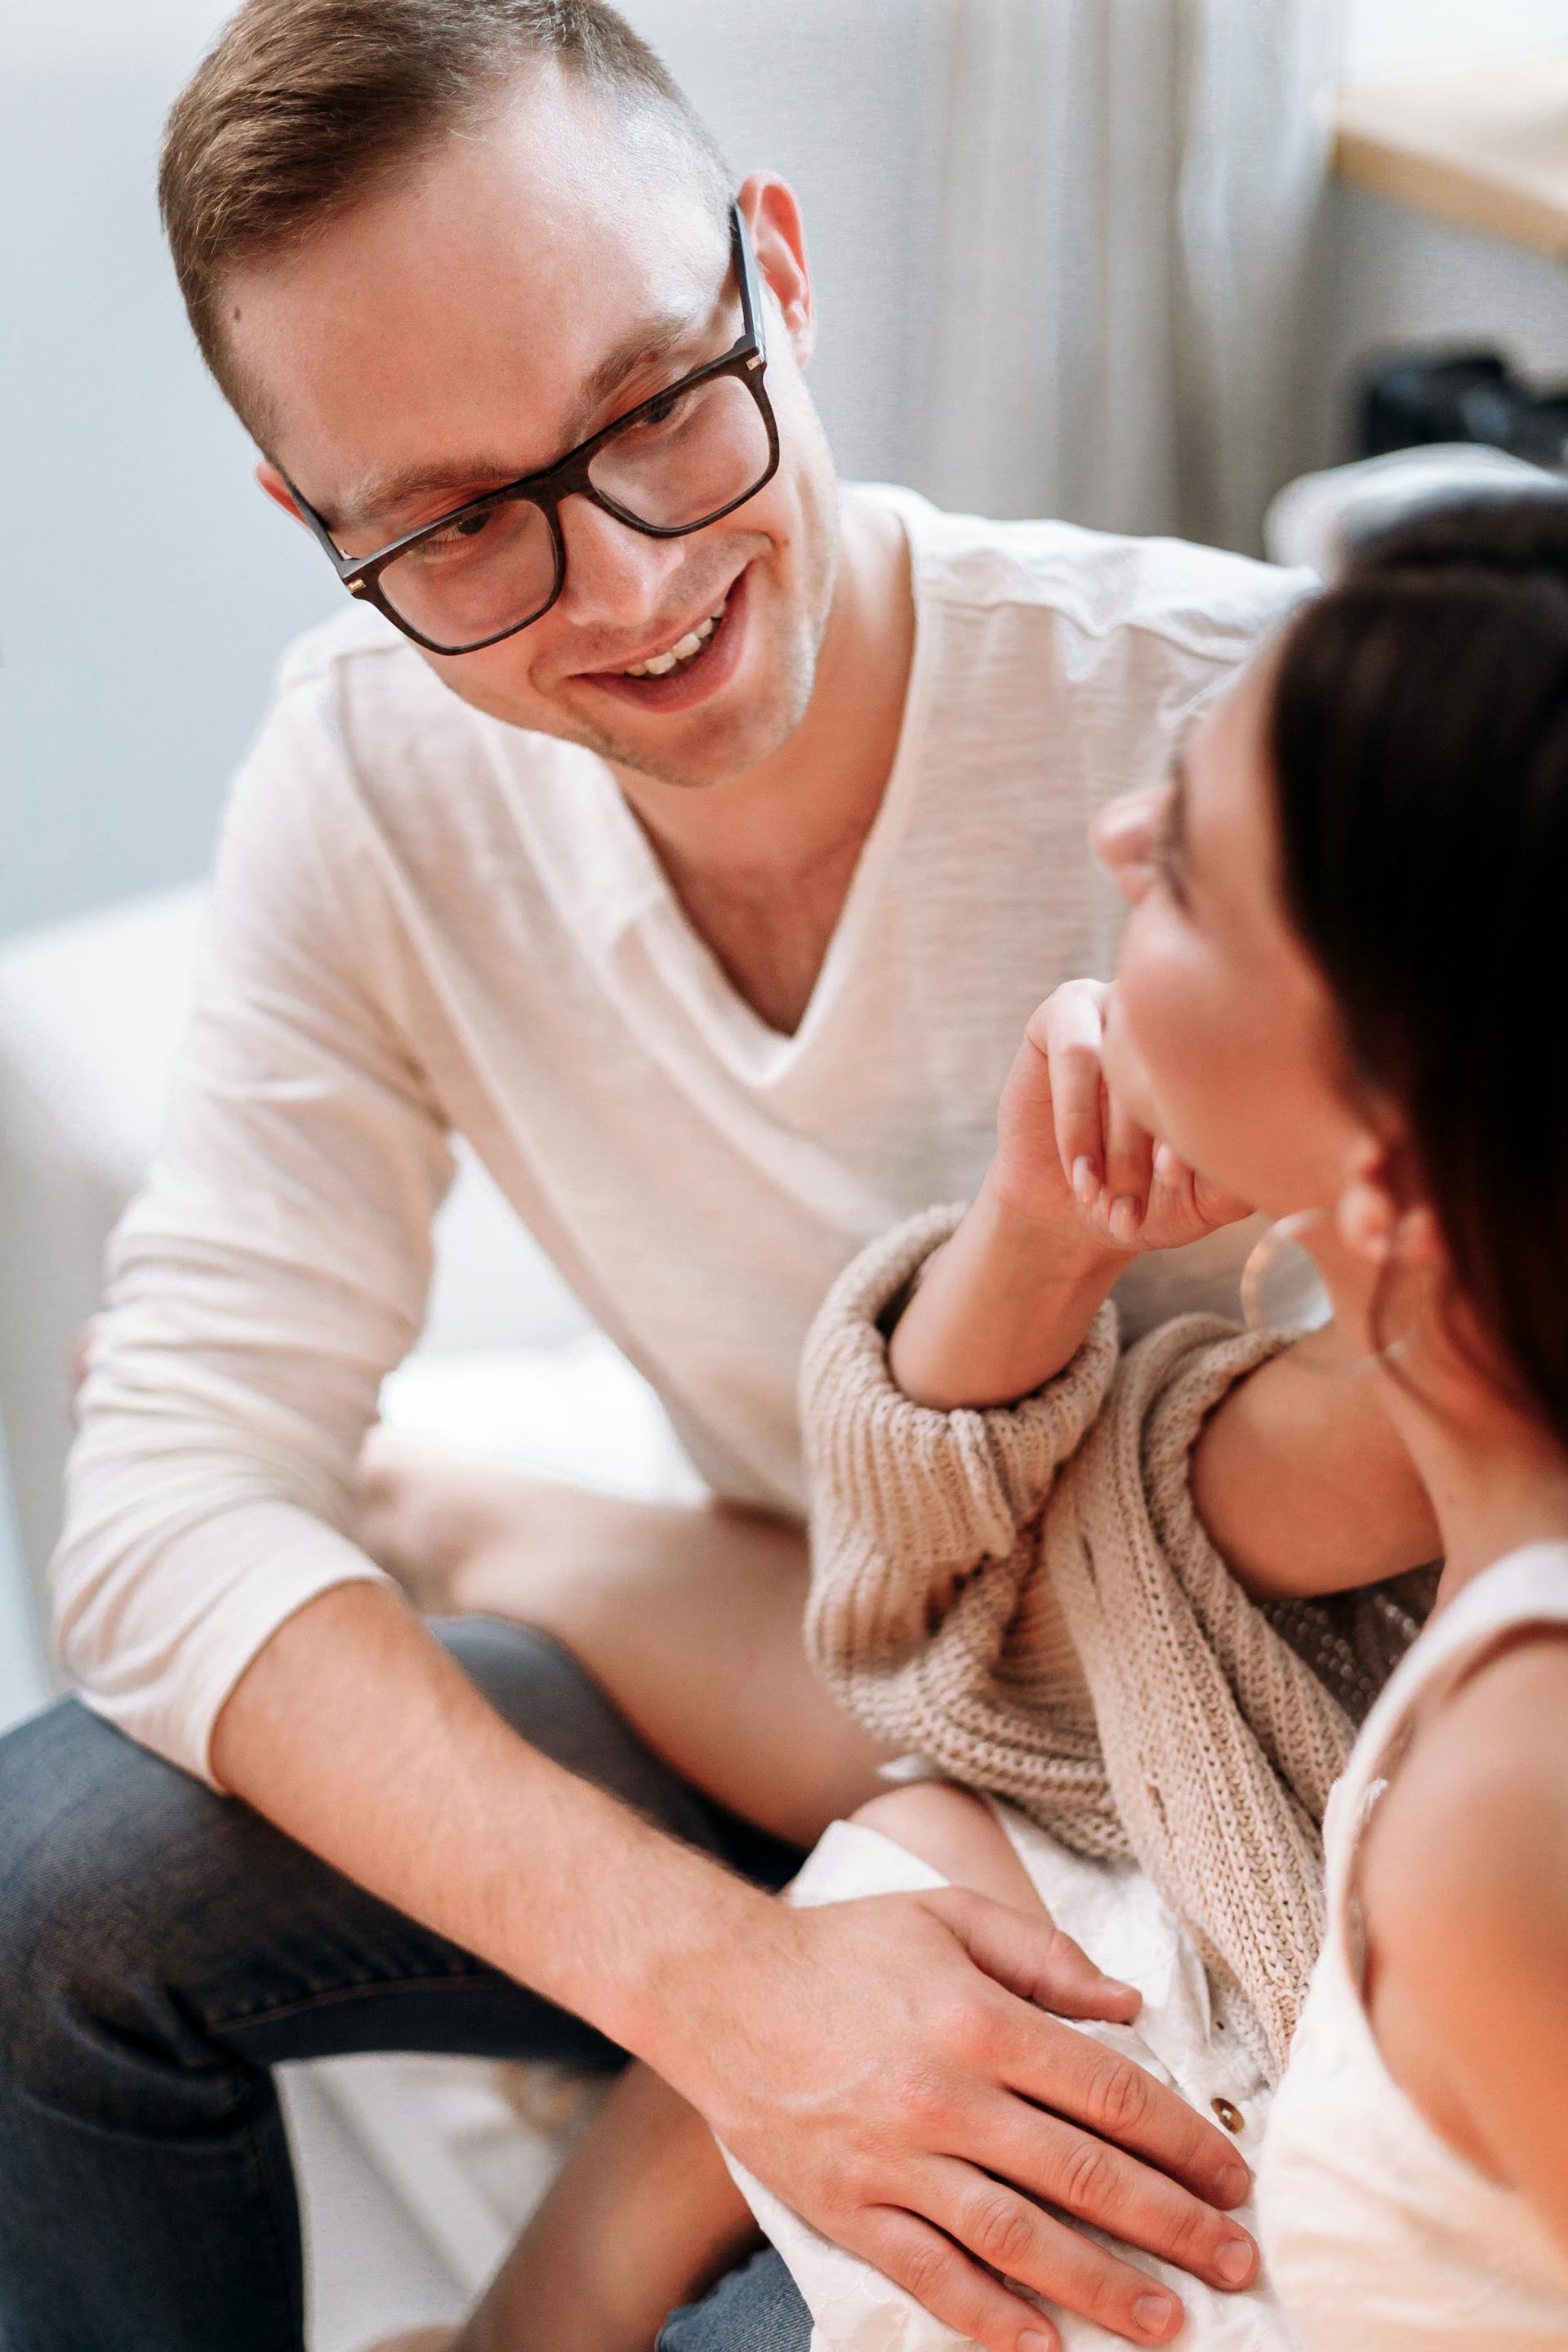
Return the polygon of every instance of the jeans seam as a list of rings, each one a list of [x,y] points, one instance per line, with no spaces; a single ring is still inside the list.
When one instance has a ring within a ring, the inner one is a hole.
[[[279,2187],[274,2167],[268,2159],[268,2144],[266,2125],[255,2120],[246,2127],[247,2168],[254,2179],[258,2200],[273,2251],[273,2271],[280,2301],[280,2341],[285,2334],[291,2344],[302,2340],[303,2310],[296,2305],[291,2289],[293,2273],[289,2244],[280,2225],[278,2206]],[[290,2167],[288,2176],[289,2196],[297,2200],[298,2191]],[[277,2111],[277,2093],[273,2088],[274,2117],[278,2129],[282,2130],[281,2117]],[[302,2242],[300,2239],[300,2289],[303,2294]]]
[[[319,1987],[284,2001],[227,2012],[198,2011],[207,2031],[212,2033],[271,2022],[337,2002],[398,1990],[461,1990],[488,1989],[507,1981],[497,1970],[476,1967],[467,1970],[458,1967],[436,1975],[404,1977],[370,1976],[339,1986]]]

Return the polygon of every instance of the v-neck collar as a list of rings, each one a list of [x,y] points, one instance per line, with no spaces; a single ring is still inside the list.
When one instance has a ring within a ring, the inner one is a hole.
[[[639,935],[671,993],[710,1047],[740,1081],[758,1088],[777,1085],[811,1054],[854,967],[880,887],[903,830],[925,733],[924,706],[931,664],[931,613],[922,605],[921,555],[909,509],[889,499],[908,547],[914,635],[904,705],[888,781],[860,853],[800,1023],[789,1035],[773,1027],[747,1003],[693,926],[663,865],[605,763],[593,759],[595,810],[588,822],[597,837],[596,853],[578,866],[579,891],[593,875],[592,906],[583,908],[607,948]],[[581,810],[585,778],[581,771],[563,780]]]

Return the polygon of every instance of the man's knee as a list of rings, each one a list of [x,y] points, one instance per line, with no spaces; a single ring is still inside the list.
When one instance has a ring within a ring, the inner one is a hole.
[[[433,1632],[496,1709],[529,1744],[564,1768],[605,1790],[689,1841],[705,1845],[712,1843],[710,1815],[689,1787],[644,1745],[596,1682],[562,1642],[534,1628],[486,1615],[431,1621]]]
[[[205,1814],[218,1820],[229,1809],[201,1784],[125,1738],[75,1701],[67,1699],[0,1739],[0,2075],[14,2084],[23,2076],[43,2089],[74,2023],[100,2005],[112,1986],[135,1980],[153,1964],[168,1918],[180,1916],[180,1892],[171,1881],[191,1865]]]
[[[674,2313],[658,2338],[657,2352],[808,2352],[812,2330],[812,2318],[786,2267],[777,2253],[768,2249],[725,2280],[701,2303]]]

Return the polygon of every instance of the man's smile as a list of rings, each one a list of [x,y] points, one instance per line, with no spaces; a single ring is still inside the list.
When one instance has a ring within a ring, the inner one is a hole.
[[[734,675],[745,648],[750,564],[700,620],[674,632],[668,631],[632,660],[575,674],[567,683],[610,695],[638,709],[667,716],[691,709],[713,697]]]

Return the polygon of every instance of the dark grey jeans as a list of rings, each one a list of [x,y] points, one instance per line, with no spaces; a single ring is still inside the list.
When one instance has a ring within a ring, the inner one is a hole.
[[[237,1802],[221,1799],[67,1701],[0,1739],[0,2348],[19,2352],[302,2352],[303,2263],[294,2180],[270,2068],[284,2060],[374,2051],[548,2057],[613,2067],[620,2054],[591,2028],[373,1897]],[[798,1857],[702,1798],[644,1748],[575,1661],[542,1635],[489,1620],[464,1620],[437,1631],[500,1713],[542,1750],[768,1885],[781,1885]],[[766,2256],[666,2330],[666,2352],[805,2352],[810,2324],[780,2264]]]

